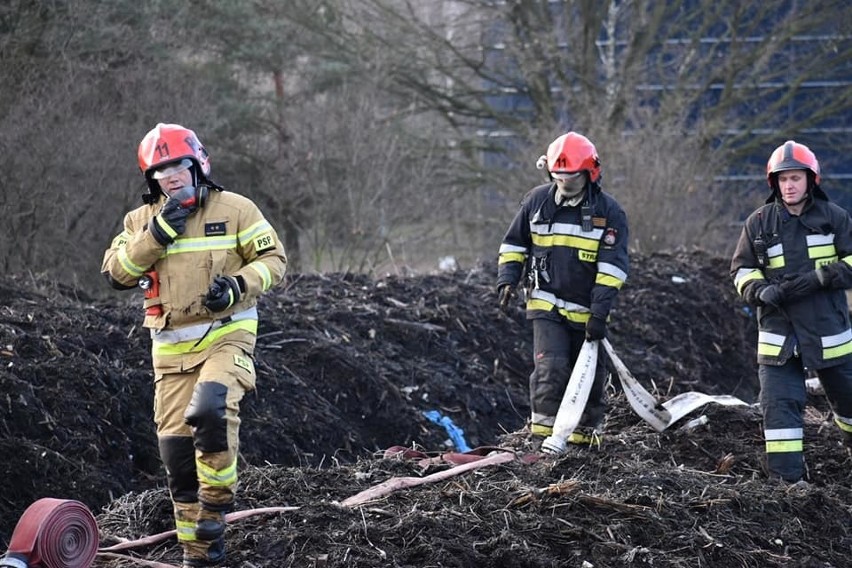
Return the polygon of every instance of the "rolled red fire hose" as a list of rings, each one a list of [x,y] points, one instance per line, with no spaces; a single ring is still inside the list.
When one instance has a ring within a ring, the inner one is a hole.
[[[47,498],[43,498],[30,505],[19,520],[13,533],[6,556],[0,559],[0,567],[26,568],[30,566],[46,568],[89,568],[95,557],[98,549],[98,528],[94,517],[87,507],[78,501]]]

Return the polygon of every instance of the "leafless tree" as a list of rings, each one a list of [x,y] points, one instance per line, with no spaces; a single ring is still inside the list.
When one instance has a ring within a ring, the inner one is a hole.
[[[0,6],[0,61],[5,79],[0,85],[0,236],[8,245],[0,254],[0,267],[7,271],[50,271],[95,287],[102,251],[119,228],[122,213],[136,204],[143,187],[134,156],[137,142],[157,122],[179,122],[195,128],[211,152],[215,179],[256,200],[283,234],[295,269],[373,271],[431,268],[439,255],[454,255],[467,262],[492,258],[504,227],[526,189],[544,180],[533,164],[551,139],[569,128],[583,132],[596,142],[604,164],[605,186],[629,209],[635,246],[647,250],[696,245],[723,250],[734,221],[765,193],[761,160],[787,137],[830,150],[823,163],[829,190],[848,150],[848,119],[852,97],[848,68],[852,46],[842,24],[852,16],[852,5],[840,0],[815,0],[806,6],[777,0],[751,5],[729,0],[682,3],[645,0],[449,0],[425,3],[408,0],[258,0],[138,3],[131,0],[36,3],[13,0]]]
[[[346,4],[351,21],[350,30],[335,34],[343,53],[346,45],[359,45],[359,55],[391,51],[398,57],[388,68],[390,89],[401,98],[408,97],[416,109],[440,112],[462,140],[487,156],[489,150],[501,151],[510,171],[523,168],[529,175],[536,145],[543,150],[549,140],[567,129],[581,130],[600,144],[612,190],[624,186],[636,229],[637,242],[644,248],[717,244],[740,208],[716,206],[725,174],[736,172],[752,175],[752,186],[760,186],[760,162],[753,157],[767,154],[784,139],[796,136],[815,146],[848,147],[847,130],[831,128],[835,122],[844,122],[852,106],[848,68],[852,43],[840,23],[852,17],[852,5],[836,0],[819,0],[804,6],[775,0],[753,5],[730,0],[686,3],[645,0],[611,0],[515,1],[459,0],[452,3],[455,19],[435,24],[420,3],[404,0],[363,0]],[[690,230],[654,230],[661,204],[680,212]],[[497,191],[507,196],[518,196],[517,176],[508,175],[511,185],[498,184]]]

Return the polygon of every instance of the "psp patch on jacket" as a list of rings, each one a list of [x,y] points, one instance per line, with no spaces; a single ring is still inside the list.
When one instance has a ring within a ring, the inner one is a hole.
[[[267,251],[272,250],[276,248],[275,240],[271,232],[267,232],[261,235],[260,235],[254,239],[254,247],[257,254],[260,254]]]
[[[618,239],[618,231],[612,227],[606,229],[603,236],[602,241],[605,245],[610,247],[615,245]]]

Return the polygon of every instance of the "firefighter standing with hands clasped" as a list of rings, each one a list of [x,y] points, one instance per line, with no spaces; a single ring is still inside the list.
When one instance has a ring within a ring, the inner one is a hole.
[[[501,307],[507,308],[518,284],[526,276],[527,294],[526,315],[533,322],[534,369],[530,377],[531,434],[542,440],[551,435],[563,395],[584,340],[602,340],[606,335],[607,321],[617,295],[629,274],[627,216],[614,198],[601,190],[601,165],[595,146],[585,136],[569,131],[552,142],[537,164],[540,169],[546,167],[551,181],[527,192],[500,246],[497,285]],[[566,441],[579,444],[591,444],[601,430],[606,411],[604,396],[606,365],[599,359],[589,398],[578,427]]]
[[[806,377],[811,370],[818,375],[846,444],[852,447],[852,333],[845,289],[852,287],[852,222],[846,210],[831,202],[820,186],[820,165],[809,147],[791,140],[775,149],[768,160],[767,179],[772,192],[765,204],[753,212],[745,222],[732,259],[731,272],[737,290],[747,303],[756,306],[759,329],[757,351],[767,470],[770,476],[797,483],[805,474],[803,455],[803,414],[806,402]]]
[[[145,135],[138,148],[138,162],[148,186],[143,205],[125,214],[123,229],[105,253],[102,270],[113,288],[123,290],[144,286],[145,327],[151,331],[154,378],[154,413],[161,459],[165,465],[179,541],[184,549],[183,567],[212,566],[224,561],[225,514],[232,508],[237,482],[239,404],[245,393],[255,388],[253,354],[257,331],[257,297],[282,281],[287,261],[279,236],[250,199],[225,190],[211,181],[208,154],[193,131],[176,124],[159,124]]]

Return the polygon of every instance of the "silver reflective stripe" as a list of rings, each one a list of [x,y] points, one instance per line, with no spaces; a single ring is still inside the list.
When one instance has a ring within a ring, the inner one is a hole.
[[[520,253],[526,253],[528,249],[526,247],[513,245],[504,243],[499,247],[499,253],[515,252]]]
[[[803,438],[803,428],[787,428],[785,429],[768,429],[764,431],[765,438],[767,441],[788,440],[797,440]]]
[[[232,322],[251,319],[258,320],[258,315],[256,305],[251,308],[234,314],[223,320],[215,320],[212,324],[208,323],[203,323],[172,330],[151,330],[151,337],[153,341],[166,344],[175,344],[187,341],[196,340],[203,337],[208,333]]]
[[[531,421],[536,424],[544,426],[553,426],[555,420],[555,416],[550,416],[538,413],[533,412],[531,416]]]
[[[595,228],[588,232],[584,231],[580,225],[565,223],[555,223],[551,225],[543,225],[530,223],[530,232],[541,235],[569,235],[598,240],[603,236],[604,230],[600,228]]]
[[[622,270],[618,267],[612,264],[603,262],[598,262],[597,267],[599,272],[610,275],[622,282],[627,281],[627,274]]]
[[[816,246],[826,245],[834,243],[835,238],[834,233],[830,233],[826,235],[810,235],[806,236],[806,240],[809,247]]]
[[[776,346],[781,347],[784,345],[786,338],[784,335],[777,334],[765,331],[760,331],[759,333],[758,342]]]
[[[0,560],[0,567],[23,568],[28,568],[28,563],[22,560],[14,558],[4,558]]]
[[[827,348],[834,347],[849,342],[852,338],[852,329],[847,329],[847,330],[839,334],[831,336],[825,336],[821,337],[821,341],[822,347]]]
[[[569,311],[581,313],[588,313],[591,311],[587,307],[560,299],[550,292],[535,289],[531,291],[530,298],[543,300],[560,308]]]

